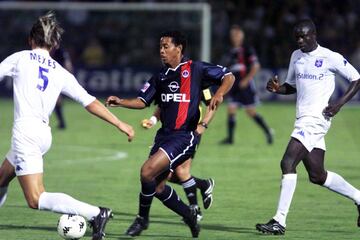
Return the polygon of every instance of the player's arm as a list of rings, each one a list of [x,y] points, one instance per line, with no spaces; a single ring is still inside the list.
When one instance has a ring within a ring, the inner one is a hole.
[[[196,132],[201,135],[202,134],[203,134],[208,127],[215,114],[216,110],[216,109],[212,110],[209,104],[207,107],[206,105],[206,111],[203,118],[202,119],[199,123],[197,127]]]
[[[160,111],[161,111],[159,107],[156,107],[156,108],[152,116],[148,119],[143,119],[141,122],[141,126],[146,129],[149,129],[156,125],[156,124],[160,118]]]
[[[323,115],[326,117],[332,117],[336,115],[340,110],[342,106],[346,103],[359,91],[360,87],[360,79],[359,79],[355,81],[352,81],[344,95],[339,99],[333,103],[329,103],[329,104],[323,111]]]
[[[214,110],[223,102],[223,98],[226,93],[230,90],[233,85],[235,78],[233,74],[231,73],[229,73],[225,75],[220,86],[211,100],[209,105],[212,110]]]
[[[122,99],[115,96],[110,96],[106,99],[105,106],[112,107],[122,107],[132,109],[143,109],[147,106],[146,105],[140,98],[126,99]]]
[[[342,97],[335,101],[331,103],[329,103],[327,107],[323,110],[323,114],[326,118],[335,116],[340,110],[342,106],[346,103],[359,91],[360,85],[360,76],[358,71],[341,55],[337,53],[333,53],[333,54],[329,56],[330,61],[332,64],[335,71],[343,77],[351,82],[348,88]]]
[[[131,141],[133,138],[135,133],[134,132],[133,127],[121,121],[114,115],[101,103],[97,100],[95,100],[89,104],[85,107],[87,111],[109,123],[113,125],[118,128],[121,132],[125,133],[128,137],[128,141]]]
[[[285,82],[281,85],[280,82],[277,75],[276,75],[269,80],[266,86],[267,90],[274,93],[285,95],[293,94],[296,93],[296,79],[294,67],[294,61],[297,57],[297,52],[299,51],[294,51],[291,56],[289,64],[287,76]]]
[[[296,93],[296,88],[293,87],[289,84],[285,82],[284,84],[280,84],[280,82],[277,75],[276,75],[270,79],[267,83],[266,89],[271,92],[284,95],[287,95]]]
[[[247,87],[252,79],[254,79],[255,76],[259,71],[261,67],[256,54],[255,49],[251,48],[249,48],[246,54],[246,58],[247,58],[250,64],[250,70],[246,76],[239,82],[239,88],[243,89]]]
[[[16,65],[18,61],[21,57],[21,53],[19,52],[17,53],[15,53],[9,56],[0,63],[0,82],[5,79],[6,76],[13,76],[13,75],[16,70]]]
[[[252,79],[253,79],[260,69],[260,64],[257,62],[256,62],[252,64],[249,73],[242,79],[244,80],[240,81],[239,86],[241,88],[246,88],[249,84]]]
[[[206,111],[204,115],[199,123],[198,124],[196,131],[199,134],[203,134],[206,129],[208,128],[208,124],[210,123],[214,116],[216,111],[216,109],[212,110],[209,106],[209,102],[210,103],[213,96],[210,88],[205,88],[207,89],[203,89],[202,94],[202,101],[205,103],[206,107]],[[201,104],[199,107],[199,108],[201,112]]]
[[[105,106],[114,107],[122,107],[132,109],[143,109],[151,104],[154,99],[155,99],[157,90],[156,89],[156,79],[159,77],[156,75],[154,75],[145,83],[139,92],[137,98],[127,99],[122,99],[118,97],[114,96],[109,96],[106,101]]]

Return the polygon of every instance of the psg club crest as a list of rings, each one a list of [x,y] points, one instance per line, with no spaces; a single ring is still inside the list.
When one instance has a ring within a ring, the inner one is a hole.
[[[189,71],[188,70],[184,70],[182,73],[182,77],[187,78],[189,75]]]
[[[323,63],[323,59],[316,59],[315,64],[315,66],[319,68],[320,67],[321,67]]]

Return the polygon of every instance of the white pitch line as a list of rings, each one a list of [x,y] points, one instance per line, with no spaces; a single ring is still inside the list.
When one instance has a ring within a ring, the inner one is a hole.
[[[94,152],[101,155],[102,156],[96,156],[92,157],[71,159],[56,158],[52,158],[50,162],[56,161],[57,163],[68,164],[81,163],[88,162],[92,162],[92,163],[96,162],[115,161],[127,158],[128,154],[126,152],[118,151],[112,149],[102,148],[97,148],[85,146],[75,145],[57,145],[50,149],[50,151],[54,151],[87,152]]]

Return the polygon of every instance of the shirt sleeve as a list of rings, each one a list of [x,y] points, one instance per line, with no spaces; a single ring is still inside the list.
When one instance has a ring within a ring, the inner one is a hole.
[[[5,76],[13,77],[15,74],[16,66],[20,57],[20,53],[18,52],[19,53],[15,53],[9,56],[0,63],[0,81],[2,81],[3,80]]]
[[[148,107],[156,97],[156,80],[157,76],[153,75],[143,86],[140,90],[138,94],[138,98],[142,100]]]
[[[293,52],[291,56],[289,65],[288,70],[287,76],[285,82],[286,83],[290,85],[295,88],[296,88],[296,82],[294,66],[295,56],[295,52]]]
[[[333,54],[331,57],[332,69],[333,67],[334,71],[338,73],[343,77],[349,81],[355,81],[359,79],[360,79],[360,76],[358,71],[340,54],[338,53],[333,53]]]
[[[93,102],[96,98],[88,93],[78,82],[74,76],[70,73],[66,71],[65,77],[66,75],[65,84],[62,90],[62,93],[74,100],[80,103],[84,107],[88,106],[89,104]]]
[[[222,79],[223,79],[225,75],[227,75],[231,73],[227,68],[220,65],[215,65],[210,63],[202,62],[203,80],[204,81],[208,83],[204,85],[205,88],[209,86],[207,85],[221,85]]]

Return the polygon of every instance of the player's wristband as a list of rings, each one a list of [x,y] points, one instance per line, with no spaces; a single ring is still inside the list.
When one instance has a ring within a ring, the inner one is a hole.
[[[156,117],[155,116],[151,116],[149,120],[152,122],[153,126],[156,125],[157,121],[158,121]]]
[[[199,125],[200,125],[206,129],[208,128],[208,124],[204,122],[200,122]]]

